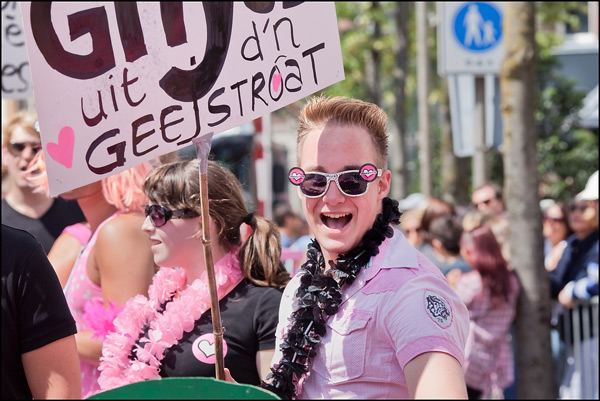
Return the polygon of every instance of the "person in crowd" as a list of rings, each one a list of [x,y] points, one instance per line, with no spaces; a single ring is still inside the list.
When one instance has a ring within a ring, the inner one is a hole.
[[[576,196],[574,202],[570,204],[568,216],[569,223],[574,233],[566,239],[567,243],[562,255],[555,268],[549,274],[551,289],[551,294],[554,299],[558,299],[559,293],[570,283],[580,278],[584,277],[587,273],[586,269],[589,262],[597,262],[598,255],[596,250],[599,236],[598,229],[598,215],[593,207],[586,201]]]
[[[117,330],[108,336],[103,349],[100,384],[103,391],[130,383],[163,377],[199,376],[215,377],[214,341],[205,258],[202,251],[203,241],[198,159],[169,163],[156,168],[146,179],[144,189],[149,201],[142,229],[151,242],[155,262],[161,267],[148,291],[149,297],[139,296],[129,301],[114,322]],[[206,175],[208,182],[210,248],[213,260],[221,318],[224,327],[223,346],[224,364],[235,381],[257,385],[267,375],[274,350],[277,315],[283,288],[290,278],[280,259],[281,249],[277,227],[273,222],[249,212],[245,206],[241,184],[230,170],[214,161],[208,161]],[[239,228],[244,225],[251,227],[251,235],[243,242]]]
[[[499,215],[488,209],[477,209],[468,211],[463,217],[462,220],[463,231],[468,231],[485,224],[491,228],[497,240],[501,247],[502,253],[504,258],[508,264],[510,269],[512,269],[510,262],[509,229],[508,219],[505,214]]]
[[[89,224],[85,222],[70,225],[64,228],[62,232],[55,240],[47,255],[49,260],[54,268],[63,290],[82,246],[86,244],[92,234]],[[42,193],[48,195],[49,191],[45,169],[45,162],[44,153],[40,152],[30,163],[26,171],[26,178],[35,193]]]
[[[302,264],[304,264],[306,260],[306,252],[310,243],[315,237],[310,234],[307,222],[302,218],[303,226],[299,236],[292,244],[289,248],[289,254],[294,256],[293,261],[292,270],[290,271],[287,261],[285,262],[286,268],[292,277],[295,274]],[[284,250],[282,252],[282,260],[283,258],[283,254]]]
[[[283,203],[278,204],[273,212],[273,220],[277,225],[280,232],[282,248],[289,248],[303,233],[305,223],[301,216],[294,212],[290,205]]]
[[[76,322],[78,331],[76,337],[81,367],[82,397],[87,398],[99,390],[98,379],[99,375],[98,366],[102,352],[102,346],[105,336],[114,329],[113,320],[127,301],[139,294],[146,295],[154,274],[158,269],[154,263],[150,239],[140,230],[144,221],[143,206],[147,201],[143,188],[144,179],[152,168],[149,163],[143,163],[124,171],[61,194],[62,198],[77,201],[93,234],[79,252],[73,266],[64,265],[65,271],[58,273],[68,275],[64,290],[68,305]],[[30,170],[41,172],[34,178],[39,188],[47,188],[47,180],[42,180],[45,175],[45,167],[41,155],[31,163]]]
[[[459,297],[466,305],[469,310],[471,326],[465,352],[464,370],[469,399],[488,399],[502,396],[502,391],[514,382],[514,357],[511,345],[510,331],[516,312],[516,306],[520,289],[520,285],[516,274],[508,269],[507,263],[503,258],[500,246],[489,226],[484,224],[470,231],[463,232],[460,241],[460,253],[473,270],[450,279]]]
[[[423,253],[430,260],[435,259],[435,254],[431,242],[432,239],[430,229],[431,223],[437,218],[445,215],[456,216],[454,205],[439,198],[432,198],[429,199],[425,208],[424,207],[421,223],[421,230],[423,237],[423,242],[417,249]]]
[[[421,228],[421,223],[423,215],[423,210],[419,208],[413,208],[403,212],[401,220],[401,228],[408,242],[414,247],[419,248],[423,243],[423,232]]]
[[[505,209],[502,190],[501,186],[493,182],[487,182],[474,190],[471,197],[473,205],[479,210],[487,210],[497,215],[505,215]]]
[[[277,331],[277,343],[272,372],[262,386],[284,398],[352,398],[365,399],[388,398],[466,398],[467,394],[462,369],[463,351],[468,332],[468,312],[438,268],[408,243],[397,226],[401,216],[397,201],[388,198],[392,173],[386,167],[388,143],[387,118],[384,111],[374,104],[344,97],[315,97],[301,111],[297,142],[297,167],[290,169],[289,180],[296,186],[310,231],[315,237],[307,253],[307,261],[286,287],[282,298]]]
[[[549,246],[544,262],[546,270],[550,271],[554,270],[563,253],[567,243],[566,240],[572,233],[568,220],[568,209],[566,204],[562,202],[556,202],[547,207],[543,214],[543,235]]]
[[[586,275],[573,282],[567,284],[559,294],[559,301],[565,306],[570,307],[573,305],[573,301],[579,299],[588,300],[592,297],[598,295],[598,256],[599,242],[596,240],[595,251],[596,256],[591,258],[586,267]],[[589,209],[586,210],[585,219],[598,222],[599,211],[598,188],[598,170],[589,177],[585,189],[577,195],[580,200],[587,203]]]
[[[73,225],[67,226],[55,241],[48,254],[48,258],[53,266],[63,289],[64,289],[72,269],[83,246],[88,242],[92,235],[91,229],[88,223],[77,223]]]
[[[27,168],[33,159],[42,149],[40,135],[36,128],[37,118],[35,114],[25,111],[21,111],[7,121],[3,128],[2,155],[2,175],[3,197],[1,204],[2,223],[17,228],[27,231],[39,240],[47,255],[55,240],[67,226],[85,221],[85,219],[77,203],[59,198],[51,198],[48,193],[38,192],[29,185]]]
[[[598,294],[599,233],[598,228],[598,171],[590,176],[584,190],[577,195],[569,206],[568,221],[574,233],[567,240],[567,244],[555,269],[549,272],[551,295],[563,309],[558,320],[558,329],[565,348],[564,363],[559,372],[560,379],[559,398],[592,399],[598,398],[597,380],[587,384],[586,377],[598,378],[597,363],[578,365],[575,360],[586,360],[591,353],[597,353],[598,345],[598,333],[591,330],[585,334],[584,313],[590,313],[586,318],[593,322],[592,308],[584,307],[583,302]],[[585,335],[579,346],[579,355],[574,346],[574,336]],[[572,319],[575,314],[579,317],[579,326],[574,321],[566,325],[565,320]]]
[[[566,239],[573,233],[568,221],[568,208],[566,204],[562,202],[551,201],[543,210],[543,234],[545,243],[544,250],[545,253],[544,264],[546,270],[550,271],[554,270],[566,247],[567,243]],[[562,305],[555,299],[552,303],[551,334],[551,339],[552,351],[559,383],[561,379],[561,373],[564,363],[564,344],[561,340],[558,326],[559,322],[559,316],[562,312]]]
[[[76,327],[55,274],[39,241],[28,232],[2,224],[2,363],[2,399],[80,399],[81,395],[79,358],[75,339]]]
[[[511,256],[509,238],[509,223],[506,213],[498,214],[494,211],[490,209],[475,209],[467,212],[463,217],[462,221],[463,231],[471,231],[480,226],[485,225],[491,229],[494,235],[496,240],[500,246],[502,255],[507,264],[509,270],[513,270],[511,262]],[[504,389],[503,399],[516,399],[518,383],[517,366],[515,362],[514,367],[514,379],[513,384]],[[516,326],[514,321],[510,333],[510,338],[513,350],[513,361],[516,361],[517,344],[516,343]],[[456,277],[448,277],[451,275],[461,276],[457,272],[453,272],[446,276],[452,281],[456,281]]]
[[[431,244],[433,252],[432,261],[442,272],[445,275],[452,270],[457,269],[463,274],[473,269],[463,258],[460,253],[460,241],[462,233],[462,225],[456,216],[448,215],[442,215],[431,222],[430,226]]]

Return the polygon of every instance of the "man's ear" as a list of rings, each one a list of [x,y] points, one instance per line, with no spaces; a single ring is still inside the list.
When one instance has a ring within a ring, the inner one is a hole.
[[[384,198],[389,194],[391,183],[391,174],[390,170],[384,169],[381,176],[378,181],[378,200],[380,200]]]

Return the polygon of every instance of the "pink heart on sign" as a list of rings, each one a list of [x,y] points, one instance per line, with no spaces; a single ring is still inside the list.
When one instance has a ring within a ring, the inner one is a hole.
[[[273,73],[273,88],[275,92],[278,92],[281,82],[282,78],[282,75],[279,73],[275,73],[274,75]]]
[[[65,126],[60,130],[58,138],[58,143],[48,143],[47,148],[48,154],[57,162],[61,164],[70,169],[72,166],[73,155],[74,145],[74,132],[71,127]]]

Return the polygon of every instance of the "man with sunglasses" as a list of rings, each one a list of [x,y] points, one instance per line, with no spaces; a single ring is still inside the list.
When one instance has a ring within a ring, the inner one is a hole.
[[[46,193],[37,191],[28,183],[26,169],[36,154],[41,151],[42,147],[39,133],[36,128],[37,117],[32,113],[20,111],[3,127],[2,159],[2,220],[3,224],[30,232],[42,245],[47,255],[55,241],[65,227],[84,221],[83,213],[76,202],[62,199],[49,197]]]
[[[343,97],[328,98],[316,97],[307,104],[301,114],[297,141],[298,165],[289,171],[289,180],[297,188],[306,220],[315,239],[309,247],[306,262],[287,286],[282,298],[272,374],[262,386],[286,398],[394,398],[467,398],[466,388],[461,364],[469,327],[468,312],[438,268],[408,243],[397,226],[401,217],[397,202],[387,197],[390,187],[391,173],[387,168],[387,118],[382,109],[373,104]]]
[[[488,182],[475,189],[472,194],[472,203],[478,210],[485,211],[489,211],[497,215],[505,216],[505,210],[502,192],[502,188],[497,184],[492,182]]]

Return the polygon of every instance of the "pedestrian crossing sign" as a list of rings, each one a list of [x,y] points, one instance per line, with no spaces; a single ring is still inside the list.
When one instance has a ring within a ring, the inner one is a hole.
[[[437,8],[439,21],[438,30],[438,71],[440,75],[469,73],[477,75],[491,74],[498,74],[504,54],[502,24],[505,2],[437,2]]]

